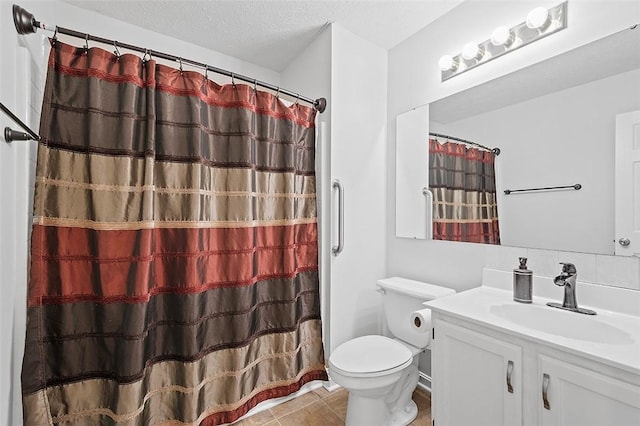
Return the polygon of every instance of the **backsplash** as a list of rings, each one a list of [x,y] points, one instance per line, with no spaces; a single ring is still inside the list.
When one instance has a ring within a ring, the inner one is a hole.
[[[640,258],[636,257],[617,256],[537,249],[516,247],[485,245],[485,268],[493,269],[510,272],[517,266],[519,257],[528,257],[528,266],[536,276],[549,277],[554,277],[558,275],[561,269],[560,262],[569,262],[575,264],[578,272],[578,281],[601,284],[631,289],[640,290]]]

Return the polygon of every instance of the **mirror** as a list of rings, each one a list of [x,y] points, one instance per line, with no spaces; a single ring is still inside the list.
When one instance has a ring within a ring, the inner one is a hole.
[[[490,147],[498,147],[501,151],[495,162],[497,200],[501,245],[614,255],[619,236],[615,235],[615,171],[616,115],[640,109],[640,29],[636,26],[507,75],[429,104],[429,131],[472,141]],[[523,192],[504,194],[505,190],[567,186],[581,184],[581,190],[572,189]]]

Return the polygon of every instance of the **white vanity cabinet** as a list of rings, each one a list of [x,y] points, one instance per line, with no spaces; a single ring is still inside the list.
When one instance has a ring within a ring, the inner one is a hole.
[[[522,401],[521,348],[517,346],[474,331],[445,322],[438,322],[432,347],[432,370],[433,400],[432,412],[437,425],[493,425],[517,425],[522,423]]]
[[[640,387],[599,373],[583,367],[546,356],[539,355],[539,378],[538,387],[543,397],[543,405],[541,405],[541,426],[571,426],[575,425],[590,426],[614,425],[619,426],[640,426]]]
[[[508,331],[482,325],[477,322],[433,311],[434,338],[432,342],[432,416],[435,426],[455,426],[459,425],[490,426],[540,425],[545,426],[640,426],[640,376],[581,356],[527,337],[511,335]]]

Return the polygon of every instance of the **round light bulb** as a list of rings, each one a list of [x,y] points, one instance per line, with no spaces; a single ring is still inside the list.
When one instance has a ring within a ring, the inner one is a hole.
[[[508,27],[504,26],[499,26],[501,27],[496,28],[491,35],[491,43],[495,46],[499,46],[504,45],[508,47],[512,44],[515,38],[513,33]]]
[[[449,55],[443,55],[439,60],[438,64],[441,71],[445,71],[456,68],[454,58]]]
[[[464,46],[461,52],[462,56],[465,60],[480,59],[482,56],[481,51],[477,43],[473,42],[470,42]]]
[[[543,7],[538,7],[534,9],[527,15],[526,22],[527,27],[534,29],[539,29],[543,27],[548,25],[549,21],[549,13],[547,9]]]

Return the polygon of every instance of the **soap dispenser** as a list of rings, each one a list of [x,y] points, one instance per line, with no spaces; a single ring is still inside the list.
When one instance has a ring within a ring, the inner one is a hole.
[[[528,258],[524,257],[519,257],[519,267],[513,270],[513,299],[518,302],[525,303],[532,303],[532,271],[528,269],[526,263]]]

